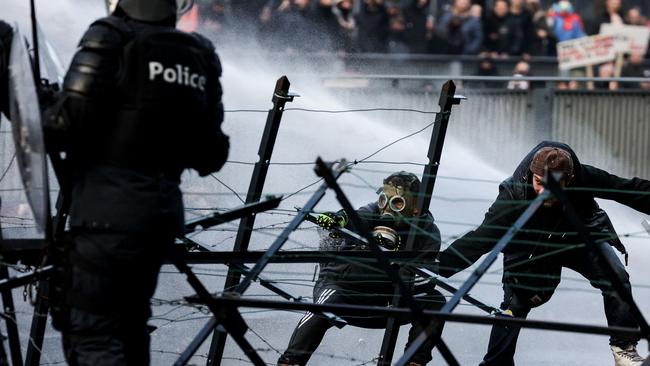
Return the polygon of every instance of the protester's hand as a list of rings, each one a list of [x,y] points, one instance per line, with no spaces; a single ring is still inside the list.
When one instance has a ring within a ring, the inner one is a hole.
[[[319,214],[316,219],[316,224],[323,228],[323,229],[330,230],[334,228],[339,228],[343,227],[347,224],[347,220],[344,215],[339,214],[331,212],[324,212],[326,213]]]

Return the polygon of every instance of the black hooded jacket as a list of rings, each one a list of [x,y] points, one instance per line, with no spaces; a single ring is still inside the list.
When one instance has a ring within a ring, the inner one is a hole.
[[[393,294],[393,288],[391,280],[377,264],[373,255],[369,254],[369,261],[357,264],[342,262],[336,262],[322,263],[319,280],[335,284],[340,287],[366,293]],[[440,233],[431,214],[427,213],[417,220],[424,220],[421,224],[424,232],[416,237],[413,244],[413,251],[424,251],[438,253],[441,245]],[[373,202],[364,206],[357,210],[358,215],[363,219],[370,230],[377,226],[385,226],[386,224],[380,220],[381,211],[377,203]],[[368,248],[360,248],[353,241],[343,240],[338,248],[343,251],[362,250],[368,251]],[[401,244],[406,244],[409,228],[407,227],[403,230],[397,229]]]
[[[496,243],[514,223],[536,196],[532,186],[532,174],[529,169],[533,157],[538,150],[548,146],[561,148],[571,153],[574,165],[574,178],[566,189],[567,196],[580,215],[595,240],[605,241],[620,250],[625,251],[606,213],[600,209],[594,198],[610,199],[650,215],[650,181],[638,178],[626,179],[615,176],[595,167],[580,163],[575,153],[568,145],[559,142],[545,141],[535,147],[522,161],[515,171],[513,175],[500,184],[498,197],[486,214],[483,222],[476,230],[469,232],[454,242],[445,250],[440,253],[440,274],[448,277],[468,267],[493,248]],[[544,273],[545,266],[556,257],[548,257],[549,253],[561,251],[571,245],[582,244],[574,229],[566,218],[560,204],[552,207],[541,207],[508,245],[504,250],[504,268],[517,272],[525,272]],[[541,256],[539,261],[529,260],[537,256]],[[508,280],[504,274],[504,281]]]
[[[11,27],[6,23],[0,20],[0,113],[4,113],[8,117],[9,113],[8,98],[8,80],[9,72],[8,68],[9,62],[9,56],[11,47],[13,32]]]

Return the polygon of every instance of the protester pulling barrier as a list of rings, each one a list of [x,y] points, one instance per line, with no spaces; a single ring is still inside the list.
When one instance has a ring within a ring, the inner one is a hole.
[[[353,207],[339,186],[333,178],[330,172],[319,159],[317,163],[319,170],[318,174],[324,178],[325,180],[335,192],[337,199],[346,213],[348,213],[350,220],[353,229],[359,231],[367,246],[371,249],[379,264],[389,276],[396,288],[396,293],[398,297],[398,302],[405,300],[412,313],[413,317],[422,325],[424,332],[428,332],[427,321],[423,318],[422,310],[415,300],[409,286],[405,282],[401,274],[392,267],[380,247],[373,238],[368,228],[355,211]],[[452,365],[459,365],[444,342],[438,342],[438,349],[445,360]],[[391,341],[393,345],[392,349],[394,349],[394,341]]]
[[[389,276],[393,282],[400,290],[409,305],[410,310],[414,317],[424,322],[421,318],[422,311],[415,301],[409,288],[400,277],[397,271],[392,268],[388,259],[374,239],[366,226],[356,213],[340,187],[336,182],[337,178],[348,168],[346,162],[340,163],[333,174],[329,166],[319,158],[316,163],[316,173],[326,181],[322,185],[301,210],[301,211],[283,231],[254,267],[232,293],[238,296],[242,294],[270,261],[273,256],[288,239],[290,233],[294,231],[306,218],[323,196],[328,188],[333,189],[339,202],[346,212],[350,212],[349,217],[353,228],[362,233],[359,238],[371,251],[376,258],[380,266]],[[208,324],[204,327],[186,353],[193,351],[193,345],[201,342],[200,338],[208,335],[218,324],[217,318],[212,318]],[[439,348],[443,356],[452,364],[458,364],[445,345],[441,344]],[[184,354],[176,364],[180,365],[189,358],[190,354]],[[253,356],[250,360],[257,365],[256,361],[257,357]],[[197,302],[196,298],[189,298],[189,302]],[[233,297],[229,293],[228,297]]]
[[[423,278],[435,281],[435,284],[453,295],[459,290],[457,288],[449,284],[442,279],[435,273],[423,267],[419,267],[414,263],[404,262],[404,270],[410,272]],[[467,293],[463,297],[464,300],[491,315],[500,314],[503,312],[497,307],[491,306]],[[360,245],[364,245],[363,241],[357,233],[345,228],[335,228],[330,229],[337,235],[356,242]],[[313,215],[309,215],[306,220],[316,224],[318,219]],[[415,254],[421,255],[419,254],[421,253],[410,251],[411,257]],[[390,254],[390,252],[386,252],[386,254]],[[392,257],[391,260],[395,261]]]

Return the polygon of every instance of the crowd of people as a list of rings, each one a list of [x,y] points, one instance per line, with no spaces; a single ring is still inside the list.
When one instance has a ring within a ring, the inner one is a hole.
[[[641,0],[556,1],[532,0],[322,0],[258,0],[252,1],[198,0],[196,11],[185,20],[187,26],[214,33],[217,37],[229,34],[241,36],[243,32],[255,29],[261,43],[283,50],[298,50],[302,52],[334,52],[403,53],[470,55],[488,54],[495,57],[555,56],[557,42],[598,33],[601,24],[608,23],[650,26],[647,16],[650,11],[650,4]]]

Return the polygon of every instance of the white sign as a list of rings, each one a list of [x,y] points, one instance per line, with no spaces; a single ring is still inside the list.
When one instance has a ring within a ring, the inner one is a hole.
[[[595,35],[567,41],[559,42],[557,46],[558,61],[560,70],[565,70],[598,64],[614,60],[616,56],[615,41],[615,37],[611,35]]]
[[[640,53],[645,55],[650,37],[650,28],[643,26],[619,25],[620,24],[602,23],[600,29],[600,34],[605,35],[613,35],[616,37],[615,46],[617,52],[622,53]]]

